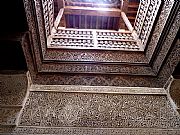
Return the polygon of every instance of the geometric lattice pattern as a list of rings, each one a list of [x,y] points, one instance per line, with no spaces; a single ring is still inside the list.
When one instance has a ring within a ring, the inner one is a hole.
[[[99,49],[118,50],[126,50],[126,49],[135,51],[140,50],[140,48],[136,41],[130,32],[119,32],[113,31],[111,32],[107,31],[87,30],[69,29],[71,30],[65,29],[67,30],[60,30],[54,34],[50,40],[50,44],[47,46],[50,48],[62,48],[67,49],[65,48],[73,49],[71,48],[78,49]]]
[[[149,37],[150,33],[152,28],[157,14],[159,10],[161,4],[161,0],[141,0],[139,7],[139,8],[136,19],[134,25],[134,29],[135,29],[139,39],[141,40],[142,44],[143,45],[145,46]]]
[[[54,5],[53,0],[44,0],[42,1],[43,11],[44,20],[46,32],[46,36],[47,38],[50,34],[54,24]]]

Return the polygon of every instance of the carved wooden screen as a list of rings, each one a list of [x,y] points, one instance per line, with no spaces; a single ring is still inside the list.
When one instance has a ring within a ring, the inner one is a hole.
[[[134,25],[134,29],[135,29],[138,36],[140,35],[140,33],[143,23],[144,17],[145,19],[146,14],[149,4],[149,0],[141,0],[140,3],[138,12],[136,18]]]
[[[54,19],[54,1],[52,0],[42,0],[43,12],[45,26],[46,34],[47,38],[50,34],[51,36],[51,31],[53,27]]]
[[[108,46],[106,44],[110,45],[109,49],[121,48],[125,48],[123,47],[127,45],[127,50],[129,50],[128,48],[133,48],[133,50],[137,48],[141,48],[140,50],[142,51],[145,47],[150,34],[158,12],[161,4],[161,0],[141,0],[139,8],[136,19],[134,25],[134,30],[136,31],[138,39],[138,46],[142,46],[141,47],[137,47],[137,42],[134,41],[137,39],[133,39],[133,42],[127,42],[127,41],[120,44],[119,41],[117,42],[114,41],[112,42],[108,40],[108,42],[103,39],[102,41],[100,40],[98,40],[97,46],[95,43],[95,48],[107,48],[104,46]],[[54,22],[54,0],[42,0],[42,4],[44,20],[46,36],[47,37],[50,35],[53,28]],[[52,38],[51,43],[51,45],[54,45],[54,42],[57,46],[56,42],[60,44],[62,40],[61,40],[56,37],[57,38]],[[69,45],[71,49],[72,46],[73,45]],[[114,47],[112,47],[116,44],[118,44]],[[76,40],[72,40],[75,42],[76,42]],[[77,41],[77,43],[81,41]],[[75,45],[72,47],[76,46],[78,45]],[[93,46],[89,46],[90,48]],[[97,40],[97,38],[95,35],[94,38],[95,36]],[[54,36],[53,33],[52,36]],[[140,39],[141,43],[139,41]],[[128,47],[131,46],[133,47]]]
[[[141,0],[139,8],[135,22],[134,27],[134,28],[137,33],[138,38],[140,39],[143,46],[145,46],[149,37],[150,33],[154,23],[156,17],[159,10],[161,4],[161,0]]]
[[[111,32],[107,31],[89,30],[81,30],[67,29],[65,30],[58,30],[57,33],[53,34],[51,39],[50,42],[49,48],[61,48],[85,49],[93,49],[112,50],[128,50],[135,51],[140,50],[140,48],[137,43],[134,39],[131,33],[132,32],[117,32],[113,31]]]

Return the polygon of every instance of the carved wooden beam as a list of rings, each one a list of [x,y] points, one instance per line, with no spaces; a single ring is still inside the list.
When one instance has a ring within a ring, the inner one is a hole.
[[[121,15],[126,25],[130,32],[131,31],[132,33],[133,29],[133,28],[129,20],[124,12],[121,12]]]
[[[91,7],[107,7],[105,8],[109,7],[107,8],[114,7],[118,7],[118,5],[116,4],[109,4],[99,3],[85,2],[69,2],[65,1],[65,5],[68,6],[78,6]]]
[[[103,16],[116,17],[120,17],[121,10],[117,8],[96,8],[88,7],[72,6],[65,6],[64,10],[64,14],[79,15],[83,15],[98,16]]]
[[[63,15],[64,11],[64,9],[62,7],[59,11],[59,12],[54,23],[55,30],[56,29],[57,29],[59,25]]]

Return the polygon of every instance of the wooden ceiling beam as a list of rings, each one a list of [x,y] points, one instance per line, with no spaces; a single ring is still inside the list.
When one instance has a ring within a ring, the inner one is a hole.
[[[113,7],[117,7],[120,5],[114,4],[108,4],[100,3],[96,3],[88,2],[90,3],[86,2],[65,2],[65,5],[69,6],[73,5],[74,6],[78,6],[91,7],[103,7],[107,8],[108,6],[108,8]]]
[[[57,29],[59,25],[63,15],[64,11],[64,9],[62,8],[60,9],[55,21],[54,20],[54,25],[55,29]]]
[[[128,18],[124,12],[121,12],[121,15],[126,25],[130,32],[131,31],[132,33],[133,29],[133,28]]]
[[[73,6],[65,6],[64,9],[64,14],[77,15],[84,15],[97,16],[101,16],[116,17],[120,17],[121,15],[121,10],[117,8],[95,8],[89,7]]]

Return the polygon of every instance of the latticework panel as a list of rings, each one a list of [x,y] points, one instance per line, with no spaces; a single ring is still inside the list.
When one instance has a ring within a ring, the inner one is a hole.
[[[139,8],[135,22],[134,27],[134,28],[136,31],[137,35],[141,41],[142,45],[144,45],[145,46],[149,37],[150,33],[156,17],[159,10],[161,4],[161,0],[141,0]]]
[[[69,38],[81,38],[81,39],[85,38],[85,39],[89,38],[93,38],[92,31],[85,30],[87,31],[83,30],[69,30],[65,29],[67,30],[59,30],[56,34],[55,32],[54,36],[62,38],[64,37]]]
[[[143,23],[145,16],[146,18],[146,13],[148,9],[150,2],[150,0],[141,0],[140,3],[139,8],[136,19],[134,25],[134,29],[135,29],[138,36],[140,35],[140,33]]]
[[[140,37],[139,37],[142,42],[142,44],[146,44],[147,41],[149,37],[149,35],[153,26],[154,20],[155,22],[155,18],[158,12],[159,8],[161,4],[161,1],[157,0],[151,0],[147,13],[145,19],[143,23],[143,26],[141,30]]]
[[[48,7],[49,11],[48,9],[49,13],[49,18],[50,30],[52,30],[54,22],[54,4],[53,0],[49,0],[48,5]]]
[[[92,48],[94,45],[94,43],[92,39],[87,39],[89,40],[83,39],[79,39],[65,38],[52,38],[51,45],[52,46],[56,46],[66,48],[90,48],[88,47]]]
[[[51,48],[73,49],[89,49],[116,50],[131,50],[135,51],[140,50],[140,48],[136,40],[135,40],[130,32],[123,32],[109,31],[105,31],[87,30],[89,31],[81,30],[69,30],[65,29],[67,30],[60,30],[55,34],[54,34],[50,40],[48,47]]]
[[[113,49],[117,50],[115,49],[119,50],[120,48],[120,50],[124,49],[131,50],[138,50],[140,49],[138,45],[137,46],[137,42],[129,41],[120,41],[106,40],[98,40],[98,42],[97,47],[102,49],[106,48],[107,49],[113,50],[111,49],[115,50]]]
[[[53,0],[42,0],[43,13],[45,26],[46,34],[47,38],[51,33],[51,31],[53,27],[54,19],[54,5]]]
[[[104,39],[120,39],[129,40],[133,40],[133,36],[132,35],[129,31],[129,33],[115,32],[101,32],[97,31],[97,38]]]

